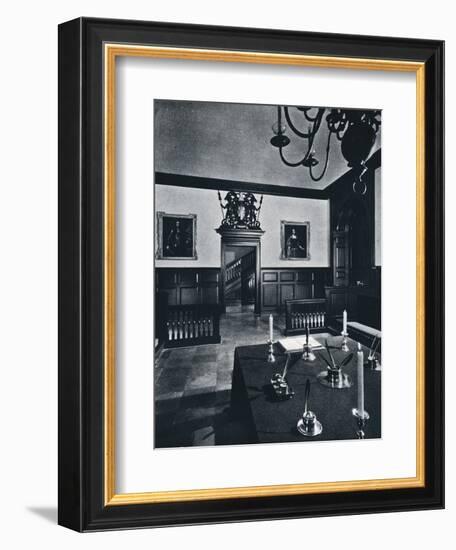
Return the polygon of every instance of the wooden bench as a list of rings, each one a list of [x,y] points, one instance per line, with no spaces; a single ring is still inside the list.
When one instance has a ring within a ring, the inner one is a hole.
[[[351,338],[356,340],[367,347],[371,348],[370,347],[374,338],[377,337],[380,341],[377,347],[378,353],[381,353],[381,339],[382,335],[380,330],[374,328],[366,325],[362,323],[354,321],[349,321],[347,324],[347,330]]]
[[[164,345],[165,348],[181,347],[187,346],[202,345],[212,343],[220,343],[221,339],[220,334],[220,306],[207,304],[205,305],[195,304],[197,305],[178,305],[168,306],[167,310],[166,329],[165,327],[166,335]]]
[[[293,335],[304,334],[309,327],[310,333],[326,332],[328,325],[326,299],[322,298],[320,299],[294,299],[285,301],[285,335]]]

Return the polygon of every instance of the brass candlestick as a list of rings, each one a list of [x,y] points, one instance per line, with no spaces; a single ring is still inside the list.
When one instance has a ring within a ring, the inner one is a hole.
[[[349,351],[348,342],[347,344],[348,332],[346,331],[342,331],[341,334],[343,338],[342,342],[341,349],[343,352],[347,352]]]
[[[312,349],[309,342],[309,329],[307,326],[306,333],[306,342],[303,347],[303,351],[302,358],[305,361],[311,362],[316,360],[316,356],[315,355],[312,351]]]
[[[365,361],[365,365],[372,370],[377,371],[381,370],[381,365],[376,352],[378,347],[381,340],[377,335],[375,335],[371,344],[369,351],[367,360]]]
[[[270,338],[268,341],[268,351],[267,362],[270,363],[274,363],[276,360],[274,352],[274,343]]]
[[[357,423],[358,429],[356,432],[358,439],[364,439],[365,437],[365,432],[364,430],[367,423],[370,417],[367,411],[361,411],[357,408],[353,408],[352,411],[353,416],[357,419]]]
[[[381,371],[381,364],[378,358],[379,357],[373,356],[368,356],[367,360],[365,361],[364,366],[374,371]]]
[[[306,330],[306,342],[303,347],[302,350],[302,359],[305,361],[315,361],[316,358],[314,353],[312,351],[312,347],[311,347],[309,342],[310,334],[309,327],[307,327]]]
[[[308,362],[312,362],[316,360],[316,355],[312,352],[312,348],[307,344],[306,343],[303,347],[303,351],[302,358],[303,360]]]

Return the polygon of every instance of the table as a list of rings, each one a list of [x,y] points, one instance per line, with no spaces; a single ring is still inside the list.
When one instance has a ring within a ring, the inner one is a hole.
[[[327,440],[339,440],[356,439],[357,424],[351,410],[357,406],[357,366],[356,353],[350,363],[342,370],[350,376],[353,384],[351,388],[335,389],[324,386],[317,381],[317,375],[328,367],[319,356],[314,362],[304,362],[299,354],[293,354],[288,369],[287,379],[295,394],[293,398],[285,401],[278,401],[275,397],[270,384],[271,376],[277,372],[282,373],[287,356],[281,351],[278,344],[274,345],[276,363],[267,363],[267,344],[259,345],[239,347],[235,349],[231,397],[231,411],[234,417],[244,425],[252,443],[264,443]],[[364,430],[366,439],[381,438],[381,372],[365,368],[364,373],[365,397],[365,407],[371,416]],[[310,438],[301,435],[295,427],[304,410],[304,394],[307,378],[311,384],[309,407],[317,416],[323,427],[322,433],[318,436]],[[339,349],[331,349],[336,362],[347,355]],[[331,346],[340,346],[341,338],[328,337]],[[349,339],[348,344],[350,351],[356,352],[357,343]],[[314,335],[315,339],[323,343],[328,334]],[[369,351],[363,346],[365,359]]]

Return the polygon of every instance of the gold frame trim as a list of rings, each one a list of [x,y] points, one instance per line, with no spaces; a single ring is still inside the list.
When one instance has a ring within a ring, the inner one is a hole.
[[[425,372],[424,324],[425,312],[425,151],[425,63],[404,61],[248,52],[115,44],[105,43],[104,48],[104,261],[104,455],[104,485],[105,505],[120,505],[275,496],[353,491],[411,488],[425,487],[424,423],[425,413],[424,378]],[[416,355],[416,477],[399,478],[242,487],[116,494],[115,489],[115,156],[115,114],[116,59],[120,56],[270,64],[326,68],[412,72],[416,73],[416,246],[417,262],[416,266],[417,302],[416,329],[417,344]]]

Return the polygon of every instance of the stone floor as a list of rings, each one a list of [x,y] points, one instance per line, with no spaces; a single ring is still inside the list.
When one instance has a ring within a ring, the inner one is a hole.
[[[235,347],[266,342],[268,332],[268,315],[256,316],[250,311],[224,314],[221,319],[220,330],[222,339],[221,343],[162,351],[155,367],[155,447],[177,447],[244,443],[249,442],[241,424],[232,420],[229,411],[231,383]],[[285,319],[275,316],[275,323],[274,327],[276,335],[282,334]]]

